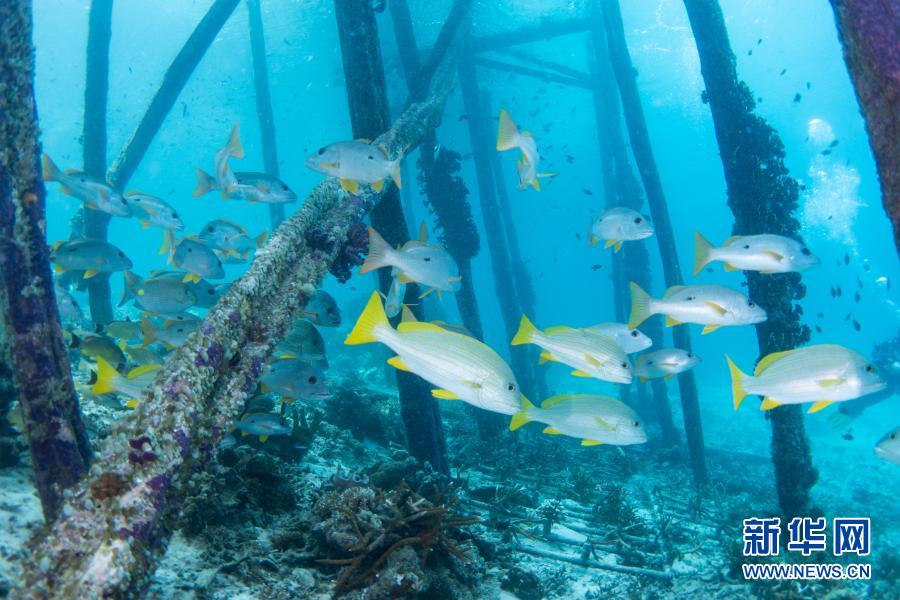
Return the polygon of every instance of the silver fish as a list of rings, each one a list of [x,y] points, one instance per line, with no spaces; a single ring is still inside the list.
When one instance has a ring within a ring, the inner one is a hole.
[[[131,212],[123,196],[114,190],[108,183],[76,170],[61,171],[50,158],[47,154],[42,154],[42,177],[44,181],[54,181],[60,184],[62,193],[76,198],[83,202],[87,208],[99,210],[115,216],[127,217],[131,216]]]
[[[299,315],[299,316],[307,319],[318,326],[325,327],[338,327],[341,323],[341,312],[334,298],[327,292],[320,289],[315,292]]]
[[[265,374],[260,380],[261,388],[264,392],[271,391],[282,396],[283,401],[304,400],[319,400],[329,397],[330,393],[325,384],[324,376],[319,368],[298,359],[286,359],[276,361],[270,364]]]
[[[105,241],[86,238],[57,242],[51,249],[50,261],[54,263],[56,272],[61,273],[67,271],[84,271],[83,277],[87,279],[101,273],[109,273],[128,270],[132,267],[132,262],[122,251],[115,246]]]
[[[136,305],[143,310],[162,315],[177,315],[194,305],[196,298],[188,283],[168,277],[143,279],[129,271],[125,271],[125,285],[123,291],[123,297],[119,304],[120,307],[133,298]]]

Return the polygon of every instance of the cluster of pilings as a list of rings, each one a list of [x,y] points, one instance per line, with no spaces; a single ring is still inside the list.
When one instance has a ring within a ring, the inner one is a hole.
[[[142,591],[169,537],[163,519],[197,469],[202,469],[252,391],[264,362],[292,319],[328,272],[347,273],[366,250],[361,220],[370,213],[373,226],[392,244],[410,239],[397,189],[389,185],[382,197],[370,190],[348,196],[331,180],[317,186],[297,213],[286,219],[279,207],[271,210],[272,223],[281,227],[185,344],[172,354],[135,413],[121,420],[93,458],[88,447],[57,314],[45,238],[45,190],[40,178],[30,1],[16,0],[0,4],[0,208],[0,296],[6,352],[4,364],[23,410],[37,485],[49,529],[33,543],[20,596],[125,596]],[[479,245],[468,203],[452,206],[440,189],[467,189],[457,174],[459,155],[436,156],[437,128],[455,77],[459,79],[475,161],[478,195],[507,336],[511,338],[521,312],[534,313],[536,297],[519,249],[508,196],[491,141],[490,101],[478,86],[478,69],[496,69],[585,89],[593,92],[606,206],[625,205],[639,210],[645,197],[655,224],[666,286],[683,282],[663,186],[658,174],[617,0],[593,0],[585,17],[479,37],[468,34],[472,0],[456,0],[433,47],[422,61],[406,0],[390,0],[409,96],[402,114],[392,125],[375,14],[370,0],[334,0],[354,138],[374,138],[393,157],[405,156],[423,141],[419,179],[447,246],[467,274]],[[699,52],[737,234],[762,231],[797,237],[797,185],[784,167],[784,149],[776,131],[754,113],[753,95],[739,79],[718,0],[684,0]],[[106,168],[106,105],[112,0],[93,0],[90,13],[84,128],[84,171],[107,178],[119,191],[127,184],[189,77],[240,0],[215,0],[167,71],[145,115],[108,172]],[[875,0],[832,0],[847,58],[872,139],[887,209],[897,223],[897,81],[880,86],[878,76],[897,64]],[[775,477],[782,511],[789,516],[807,514],[815,474],[799,408],[782,407],[770,413]],[[769,309],[769,320],[757,327],[761,355],[802,345],[809,339],[794,303],[806,293],[797,275],[748,275],[748,288]],[[408,373],[396,373],[410,453],[445,473],[448,469],[440,412],[426,384]],[[255,91],[267,173],[279,174],[274,121],[268,82],[260,0],[248,0]],[[540,59],[527,67],[484,56],[485,51],[517,59],[516,45],[570,34],[587,35],[590,74]],[[706,473],[697,388],[692,372],[678,377],[686,439],[696,484],[704,484]],[[618,320],[625,317],[625,282],[631,279],[651,288],[648,248],[636,243],[613,261],[613,296]],[[652,400],[665,443],[678,443],[664,382],[651,385]],[[484,335],[470,275],[457,300],[465,326],[478,337]],[[108,280],[99,278],[89,284],[91,316],[98,324],[112,319]],[[544,396],[545,386],[531,356],[514,350],[511,361],[534,396]],[[88,209],[75,223],[83,235],[105,238],[108,216]],[[496,434],[501,422],[479,412],[481,434]],[[673,331],[674,345],[690,350],[687,328]],[[113,498],[93,496],[98,484],[120,490]],[[646,330],[656,345],[662,345],[663,332],[657,323]]]

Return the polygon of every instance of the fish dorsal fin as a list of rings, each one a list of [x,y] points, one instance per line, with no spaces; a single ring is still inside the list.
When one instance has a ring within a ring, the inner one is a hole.
[[[362,138],[358,138],[354,141],[366,144],[371,144],[372,142],[372,140],[367,138],[361,137]]]
[[[582,440],[581,442],[581,446],[594,446],[601,445],[604,443],[603,442],[596,440]]]
[[[726,246],[742,238],[744,236],[740,236],[734,235],[736,236],[731,236],[724,240],[722,244],[722,246]]]
[[[793,349],[784,351],[772,353],[762,358],[756,366],[754,372],[754,376],[758,376],[766,370],[771,364],[777,360],[795,352]]]
[[[397,276],[398,281],[405,284],[414,283],[415,283],[415,281],[407,276],[405,273],[399,273]]]
[[[145,374],[152,373],[158,371],[161,367],[161,365],[144,365],[135,368],[128,372],[127,379],[133,379]]]
[[[564,402],[572,400],[579,397],[578,395],[566,394],[552,396],[546,399],[540,404],[540,408],[545,409],[558,405]]]
[[[126,191],[123,195],[126,197],[131,197],[139,195],[143,195],[144,194],[140,191],[136,189],[131,189],[133,190]]]
[[[418,241],[424,244],[428,243],[428,231],[426,222],[423,220],[420,225],[419,232],[419,236]]]
[[[563,433],[556,428],[551,426],[547,426],[543,431],[543,433],[550,435],[562,435],[560,434]]]
[[[230,226],[235,228],[244,234],[247,234],[247,229],[241,225],[231,220],[224,218],[217,219]]]
[[[547,336],[574,330],[570,327],[566,326],[554,326],[546,329],[544,332]]]
[[[371,186],[376,193],[380,193],[382,190],[384,185],[384,181],[383,179],[371,183]]]
[[[688,286],[679,285],[675,285],[677,286],[672,286],[668,288],[664,294],[663,298],[668,298],[673,295],[685,289]]]
[[[782,404],[776,401],[769,398],[764,398],[760,408],[761,410],[766,411],[771,410],[778,407],[782,405]]]
[[[402,359],[398,356],[395,356],[387,360],[387,363],[393,367],[399,370],[409,372],[411,371]]]
[[[665,325],[666,327],[670,327],[680,325],[683,323],[667,315],[666,316],[665,321]]]
[[[408,323],[419,322],[412,311],[408,306],[404,304],[401,309],[401,323]]]
[[[77,174],[79,173],[78,169],[73,168],[69,168],[64,170],[64,174],[68,175],[72,175]]]
[[[430,322],[425,322],[414,321],[410,322],[401,322],[398,326],[397,331],[401,333],[420,332],[447,332],[444,329]]]
[[[730,272],[740,270],[742,270],[728,263],[724,263],[724,269],[726,272]]]

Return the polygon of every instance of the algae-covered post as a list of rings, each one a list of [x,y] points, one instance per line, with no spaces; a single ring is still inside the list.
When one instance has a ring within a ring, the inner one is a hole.
[[[754,113],[755,101],[749,87],[737,77],[735,55],[732,51],[723,15],[717,0],[684,0],[699,55],[706,96],[711,110],[728,192],[728,204],[735,216],[733,233],[737,235],[765,233],[797,238],[801,225],[794,215],[798,205],[799,191],[797,182],[790,176],[784,163],[785,149],[779,135],[765,120]],[[789,518],[809,515],[809,492],[818,477],[812,461],[801,409],[799,405],[786,405],[773,410],[769,415],[772,431],[772,456],[781,511]],[[766,275],[748,271],[747,278],[750,297],[767,311],[768,320],[756,325],[761,356],[798,347],[809,341],[809,328],[801,323],[801,309],[792,302],[805,296],[805,288],[798,273]]]
[[[215,0],[205,15],[167,69],[162,82],[139,124],[109,170],[107,178],[112,186],[120,190],[125,187],[146,153],[166,117],[198,64],[238,4],[239,0]]]
[[[73,383],[56,306],[46,239],[45,191],[39,166],[41,148],[38,139],[39,130],[34,93],[34,57],[31,2],[27,0],[0,2],[0,96],[0,308],[12,380],[22,407],[38,493],[46,521],[55,520],[63,500],[61,492],[75,484],[87,469],[90,451]]]
[[[588,53],[593,85],[593,100],[601,158],[601,173],[607,209],[618,204],[640,212],[643,204],[640,185],[629,162],[622,130],[621,109],[610,59],[606,36],[601,18],[595,14],[592,23]],[[614,253],[612,257],[615,315],[618,322],[627,322],[628,300],[627,281],[634,281],[644,289],[651,289],[651,272],[649,254],[645,243],[626,244],[621,253]],[[678,441],[678,435],[674,424],[665,381],[658,378],[649,381],[655,412],[660,426],[661,438],[665,445],[675,445]],[[642,327],[657,349],[663,347],[663,329],[659,320],[649,320]],[[638,382],[639,397],[643,397],[645,391],[644,384]]]
[[[106,174],[107,130],[107,105],[109,70],[109,53],[113,4],[113,0],[92,0],[89,15],[86,67],[84,118],[82,134],[84,173],[102,180]],[[88,280],[87,285],[91,318],[95,324],[105,324],[113,320],[109,276],[103,273]],[[105,240],[111,215],[102,211],[83,208],[83,233],[85,237]]]
[[[164,549],[169,532],[162,524],[165,516],[177,503],[178,496],[192,485],[191,475],[203,469],[225,432],[229,431],[259,376],[263,361],[286,331],[293,314],[302,307],[329,270],[344,275],[361,262],[365,247],[365,230],[360,221],[379,199],[370,189],[356,196],[345,194],[334,180],[325,180],[314,189],[297,212],[283,223],[263,250],[259,250],[247,272],[233,284],[190,337],[168,359],[158,377],[132,415],[119,421],[105,440],[90,472],[67,499],[65,509],[51,528],[35,537],[25,563],[18,596],[61,597],[134,597],[144,589]],[[407,155],[440,120],[453,80],[458,52],[448,52],[434,75],[426,100],[408,107],[390,130],[375,140],[392,157]],[[113,498],[95,499],[93,490],[110,490],[118,490]]]
[[[266,173],[274,177],[279,176],[276,134],[270,90],[263,23],[260,4],[260,0],[247,0],[249,29],[253,65],[255,96],[261,136],[263,159]],[[269,205],[271,225],[274,230],[284,219],[285,213],[283,204],[273,203]]]
[[[618,0],[599,0],[599,6],[605,25],[609,52],[618,87],[633,153],[647,198],[655,229],[655,234],[659,247],[666,286],[670,287],[683,284],[683,280],[672,227],[669,217],[667,203],[655,161],[636,81],[635,72],[628,49]],[[707,481],[702,425],[696,383],[693,371],[687,371],[678,375],[678,379],[686,438],[690,455],[692,471],[695,483],[702,484]],[[675,346],[686,351],[691,351],[691,339],[687,327],[677,327],[672,331]]]
[[[371,0],[335,0],[335,14],[337,21],[353,138],[373,139],[388,129],[390,122],[388,100],[377,25]],[[397,370],[396,374],[402,414],[410,453],[420,461],[430,462],[435,469],[443,473],[450,472],[446,460],[446,447],[438,403],[431,397],[431,388],[425,381],[411,373]],[[410,240],[401,206],[399,191],[394,185],[389,185],[371,215],[372,226],[394,247]],[[379,271],[380,288],[386,294],[390,286],[390,273],[385,268]],[[409,285],[406,290],[407,304],[413,304],[418,293],[416,285]],[[422,307],[411,308],[419,319],[423,316]]]
[[[873,150],[881,184],[883,205],[893,224],[896,248],[900,251],[900,51],[897,46],[900,32],[900,6],[892,0],[830,0],[835,14],[838,33],[844,49],[844,57],[854,85],[857,98],[864,116],[871,146]]]

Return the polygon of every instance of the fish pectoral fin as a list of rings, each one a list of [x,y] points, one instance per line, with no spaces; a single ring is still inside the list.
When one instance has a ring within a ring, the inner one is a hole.
[[[138,400],[136,399],[129,399],[125,404],[126,407],[130,408],[134,408],[138,405]]]
[[[605,241],[604,248],[605,249],[609,248],[617,244],[617,240],[614,240],[610,239]]]
[[[592,378],[593,376],[583,371],[579,370],[571,371],[571,375],[577,377],[588,378]]]
[[[665,325],[666,327],[670,327],[680,325],[683,323],[667,315],[665,321]]]
[[[340,177],[339,182],[341,187],[346,191],[352,194],[356,195],[359,191],[359,184],[355,181],[347,179],[341,178]]]
[[[832,401],[818,401],[813,404],[808,411],[808,414],[812,414],[820,411],[827,407],[833,403]]]
[[[547,352],[541,352],[538,360],[538,364],[545,364],[548,362],[558,362],[558,359],[551,354]]]
[[[380,180],[375,182],[374,181],[371,185],[371,186],[374,190],[376,193],[380,193],[382,191],[384,184],[384,180]]]
[[[705,335],[713,332],[721,327],[720,325],[706,325],[703,329],[701,333],[701,335]]]
[[[66,272],[66,268],[59,264],[55,264],[54,267],[54,272],[58,273],[62,273]]]
[[[840,378],[835,378],[831,379],[824,379],[817,382],[820,387],[825,388],[829,388],[841,385],[846,383],[846,379]]]
[[[456,394],[447,390],[441,389],[432,389],[432,395],[434,398],[446,400],[456,400],[461,398]]]
[[[732,265],[728,263],[724,263],[724,270],[727,272],[737,271],[741,269]]]
[[[267,435],[260,435],[259,437],[259,441],[262,442],[266,442],[269,438],[269,436]]]
[[[202,279],[200,275],[193,273],[186,273],[182,279],[182,282],[186,283],[190,282],[197,283]]]
[[[83,275],[83,279],[88,279],[97,275],[101,271],[94,269],[89,269],[85,271]]]
[[[615,431],[615,426],[603,418],[601,417],[595,417],[595,421],[598,426],[609,431]]]
[[[590,364],[596,367],[602,367],[604,363],[596,358],[595,356],[591,355],[585,355],[585,360]]]
[[[777,261],[781,262],[783,261],[785,257],[781,254],[777,252],[773,251],[763,251],[763,255],[764,254],[772,258]]]
[[[614,252],[618,253],[621,249],[623,245],[623,242],[621,241],[617,241],[614,246]]]
[[[782,404],[767,397],[763,401],[760,407],[761,410],[766,411],[771,410],[780,406],[782,406]]]
[[[387,360],[388,364],[397,369],[402,371],[411,372],[411,371],[404,361],[398,356],[395,356]]]
[[[601,445],[604,443],[603,442],[596,440],[586,440],[586,439],[581,441],[581,446],[586,446],[584,447]]]
[[[149,228],[151,224],[149,220],[140,220],[140,225],[142,229],[147,229]]]
[[[548,426],[543,431],[543,433],[550,435],[560,435],[563,433],[554,427]]]
[[[411,283],[415,283],[415,281],[407,276],[405,273],[399,273],[397,276],[398,281],[401,283],[407,284]]]
[[[721,315],[727,314],[727,309],[720,304],[710,301],[706,301],[705,304]]]

